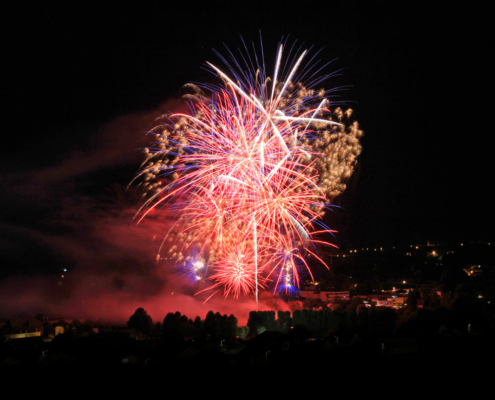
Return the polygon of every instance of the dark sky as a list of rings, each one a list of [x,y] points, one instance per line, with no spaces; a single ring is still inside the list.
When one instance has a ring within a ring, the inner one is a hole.
[[[106,254],[105,244],[118,250],[115,243],[103,240],[97,250],[92,248],[95,232],[106,214],[116,215],[132,206],[132,199],[126,198],[119,186],[129,183],[140,164],[144,133],[159,113],[174,110],[184,83],[213,81],[204,63],[219,61],[211,49],[227,54],[223,43],[234,50],[242,45],[239,35],[259,48],[260,30],[268,63],[273,57],[282,35],[322,50],[318,58],[325,62],[337,59],[326,68],[327,73],[342,69],[341,74],[325,83],[325,87],[352,86],[338,93],[352,108],[365,133],[359,166],[347,192],[336,202],[339,207],[328,216],[328,223],[339,231],[335,242],[342,247],[436,241],[491,240],[493,216],[491,194],[492,149],[489,105],[492,68],[488,60],[492,50],[493,30],[488,8],[440,7],[418,2],[356,6],[349,2],[326,2],[312,6],[290,7],[287,2],[242,3],[244,7],[204,5],[196,9],[191,2],[149,2],[145,5],[89,6],[85,3],[56,5],[17,1],[15,6],[2,6],[2,78],[3,144],[1,148],[0,243],[2,274],[35,273],[78,263],[68,242],[77,244],[96,254]],[[121,224],[132,226],[131,214],[122,213]]]

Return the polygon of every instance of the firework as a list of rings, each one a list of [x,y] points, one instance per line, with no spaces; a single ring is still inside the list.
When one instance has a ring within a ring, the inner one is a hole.
[[[160,251],[167,251],[191,282],[200,282],[215,293],[222,289],[225,296],[257,293],[260,288],[272,287],[274,292],[281,290],[291,291],[299,286],[301,273],[312,274],[307,259],[309,254],[324,264],[315,251],[315,233],[332,232],[322,224],[321,218],[331,201],[345,189],[345,182],[351,175],[361,148],[359,140],[363,133],[356,122],[351,121],[352,110],[331,109],[327,91],[311,89],[321,81],[316,79],[307,87],[300,82],[304,76],[314,76],[311,66],[301,67],[307,51],[287,61],[287,75],[282,61],[283,47],[280,43],[273,78],[267,78],[263,66],[253,67],[250,58],[247,73],[234,58],[230,64],[227,60],[228,74],[209,62],[210,68],[224,83],[220,86],[186,84],[195,94],[185,96],[190,100],[191,112],[164,116],[164,122],[151,130],[157,140],[145,151],[146,159],[136,179],[143,188],[146,199],[136,216],[140,222],[151,210],[163,206],[174,213],[174,222],[166,235]]]

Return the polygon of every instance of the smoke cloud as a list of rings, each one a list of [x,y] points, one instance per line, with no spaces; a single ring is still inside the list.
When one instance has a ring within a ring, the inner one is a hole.
[[[171,267],[157,262],[156,255],[167,230],[169,218],[165,213],[155,213],[137,225],[133,218],[140,203],[139,196],[131,189],[127,191],[125,186],[132,178],[142,160],[138,150],[150,141],[143,127],[154,126],[153,120],[164,110],[178,111],[176,101],[168,101],[155,110],[119,117],[105,125],[96,133],[88,136],[86,150],[73,150],[67,155],[52,154],[56,165],[34,172],[20,169],[12,173],[0,175],[0,182],[10,189],[6,196],[8,206],[0,228],[3,271],[0,275],[4,277],[0,282],[0,316],[33,316],[38,313],[49,316],[125,323],[138,307],[144,307],[155,322],[162,321],[167,313],[179,311],[192,319],[197,315],[203,318],[209,310],[226,314],[234,314],[242,325],[246,323],[249,311],[257,309],[254,298],[224,299],[220,291],[204,303],[212,293],[208,291],[196,296],[197,291],[181,285]],[[288,309],[286,303],[273,301],[269,304],[260,303],[259,309]],[[124,177],[114,176],[123,172]]]

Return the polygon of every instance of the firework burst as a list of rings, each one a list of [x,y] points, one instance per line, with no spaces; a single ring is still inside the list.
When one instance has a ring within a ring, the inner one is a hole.
[[[282,290],[290,291],[298,287],[301,272],[312,273],[307,261],[308,254],[323,263],[316,253],[314,234],[331,231],[320,221],[325,209],[333,198],[345,189],[344,181],[350,177],[361,149],[359,140],[363,133],[356,122],[351,121],[352,110],[342,111],[339,107],[331,112],[326,90],[311,89],[322,80],[314,78],[308,87],[299,82],[306,76],[314,77],[313,67],[301,67],[306,51],[288,61],[286,75],[282,61],[283,47],[280,43],[273,78],[267,78],[264,67],[247,59],[247,73],[233,57],[231,63],[223,59],[228,68],[228,73],[209,63],[210,68],[224,83],[220,86],[186,84],[195,92],[188,96],[192,112],[164,116],[164,123],[150,130],[157,139],[150,148],[145,149],[146,159],[136,179],[143,188],[144,203],[136,215],[139,222],[152,210],[164,206],[176,213],[173,225],[165,236],[161,251],[168,246],[169,255],[186,270],[182,273],[194,282],[211,282],[203,290],[223,291],[225,296],[248,294],[269,286],[276,292]]]

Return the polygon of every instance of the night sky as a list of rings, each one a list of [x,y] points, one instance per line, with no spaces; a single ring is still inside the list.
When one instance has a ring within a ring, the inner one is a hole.
[[[289,7],[287,2],[274,2],[269,6],[242,2],[244,7],[205,5],[195,9],[191,2],[140,2],[133,6],[89,6],[85,3],[47,6],[37,2],[17,2],[15,6],[2,6],[2,82],[3,140],[0,170],[0,253],[1,275],[50,273],[66,266],[102,269],[106,259],[94,260],[110,252],[128,248],[124,235],[118,244],[107,238],[100,241],[96,250],[93,241],[101,228],[101,221],[116,216],[124,228],[132,230],[132,213],[124,213],[140,202],[123,191],[143,160],[139,149],[146,144],[145,131],[153,126],[154,117],[177,108],[182,86],[189,82],[212,82],[216,80],[206,67],[206,61],[221,64],[212,49],[227,55],[224,43],[235,53],[242,44],[240,37],[259,48],[261,31],[268,70],[282,36],[322,52],[316,57],[324,63],[334,60],[324,72],[342,71],[324,84],[325,88],[345,86],[338,94],[353,110],[365,134],[358,167],[348,189],[325,220],[340,233],[332,240],[344,250],[356,246],[479,240],[493,240],[492,177],[492,155],[490,115],[492,70],[488,61],[493,39],[492,23],[488,21],[489,9],[462,6],[437,7],[431,2],[358,7],[349,2],[326,2],[322,5]],[[95,256],[91,259],[80,254],[86,251]],[[114,268],[122,267],[113,257]]]

